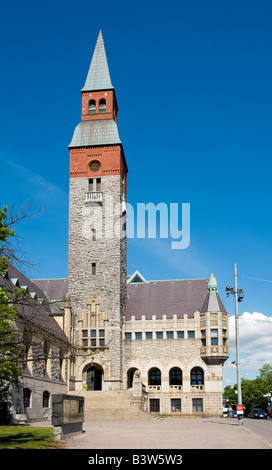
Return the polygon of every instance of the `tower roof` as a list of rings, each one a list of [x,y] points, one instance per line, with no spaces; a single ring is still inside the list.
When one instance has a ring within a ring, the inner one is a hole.
[[[80,122],[78,126],[75,129],[73,137],[71,142],[67,148],[82,147],[98,145],[105,145],[122,144],[120,139],[116,122],[112,119],[106,119],[104,120],[90,121],[86,121]]]
[[[208,293],[209,292],[213,291],[217,292],[218,289],[217,284],[216,278],[214,274],[211,274],[207,288]]]
[[[218,293],[218,288],[216,278],[214,274],[211,274],[207,287],[207,292],[206,297],[202,306],[200,313],[210,312],[213,313],[223,312],[226,313],[226,310],[220,297]]]
[[[111,82],[106,54],[101,30],[100,30],[95,48],[90,66],[85,84],[81,91],[85,91],[106,90],[114,88]]]

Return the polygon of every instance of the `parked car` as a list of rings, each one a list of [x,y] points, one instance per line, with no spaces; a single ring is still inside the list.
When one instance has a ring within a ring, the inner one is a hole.
[[[254,408],[256,409],[252,409],[248,415],[248,418],[259,419],[267,419],[268,415],[267,414],[264,410],[259,408]]]

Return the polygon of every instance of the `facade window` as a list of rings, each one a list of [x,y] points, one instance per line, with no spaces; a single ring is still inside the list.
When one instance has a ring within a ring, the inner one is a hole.
[[[135,339],[137,340],[141,340],[142,338],[142,333],[140,332],[136,332],[135,335]]]
[[[29,351],[31,345],[32,337],[32,331],[27,327],[24,328],[23,337],[23,368],[25,368],[27,364],[27,359]]]
[[[163,332],[156,332],[156,338],[159,339],[163,339]]]
[[[94,172],[98,172],[100,169],[101,165],[99,161],[92,161],[91,163],[90,161],[89,167],[90,171],[96,173]]]
[[[131,333],[130,332],[126,332],[125,335],[125,340],[131,340]]]
[[[152,332],[146,332],[146,339],[148,340],[152,340]]]
[[[149,408],[150,412],[160,412],[160,399],[154,398],[149,400],[149,406],[150,404]]]
[[[48,391],[44,391],[43,394],[43,408],[49,408],[49,403],[50,393]]]
[[[149,371],[148,382],[148,384],[152,386],[161,385],[161,372],[159,369],[155,368]]]
[[[23,399],[24,407],[26,408],[31,406],[31,390],[28,388],[24,388],[23,391]]]
[[[171,412],[181,412],[181,399],[171,399]]]
[[[98,345],[101,347],[105,346],[105,330],[103,329],[99,330],[94,329],[90,330],[90,337],[89,335],[90,341],[90,346],[93,347],[97,347]],[[82,341],[82,345],[86,347],[88,346],[88,339],[84,339],[89,337],[88,336],[88,330],[82,330],[82,334],[83,338]]]
[[[96,275],[96,263],[92,263],[92,275]]]
[[[99,346],[101,347],[105,346],[105,331],[106,330],[102,329],[100,330],[99,331]]]
[[[227,330],[225,329],[222,330],[223,342],[223,346],[226,346],[227,342]]]
[[[96,347],[97,343],[96,342],[96,330],[91,330],[91,337],[90,341],[91,343],[91,347]]]
[[[91,229],[92,235],[92,241],[96,241],[96,229]]]
[[[177,331],[177,338],[179,339],[183,339],[184,337],[184,331]]]
[[[106,103],[105,99],[101,99],[99,102],[99,113],[106,113]]]
[[[202,369],[197,367],[191,370],[191,385],[204,385],[204,374]]]
[[[101,178],[90,178],[89,181],[89,192],[100,192],[101,190]]]
[[[201,330],[201,340],[202,346],[206,346],[206,330]]]
[[[89,103],[89,114],[95,114],[96,112],[96,104],[95,100],[90,100]]]
[[[49,345],[47,341],[45,340],[44,339],[43,352],[43,375],[45,375],[47,371],[47,367],[49,352]]]
[[[195,412],[203,412],[203,399],[201,398],[193,398],[192,401],[192,411]]]
[[[195,331],[188,331],[188,339],[194,339],[195,337]]]
[[[172,385],[182,385],[182,371],[178,368],[174,368],[170,370],[169,377],[169,384]]]
[[[173,331],[167,331],[167,339],[173,339]]]
[[[59,355],[59,380],[61,380],[62,379],[63,371],[64,356],[64,352],[62,348],[60,348]]]
[[[218,329],[211,329],[211,345],[214,346],[218,346]]]

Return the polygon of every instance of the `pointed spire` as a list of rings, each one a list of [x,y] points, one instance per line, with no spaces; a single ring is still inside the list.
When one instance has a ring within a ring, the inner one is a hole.
[[[216,278],[214,274],[211,274],[207,287],[207,293],[201,309],[200,308],[200,313],[204,313],[208,312],[215,313],[222,312],[227,313],[226,310],[218,293],[218,288]]]
[[[216,278],[214,274],[211,274],[208,285],[207,286],[207,291],[210,292],[217,292],[218,290]]]
[[[94,52],[89,70],[85,84],[81,91],[86,91],[105,90],[114,88],[112,85],[109,72],[108,64],[105,51],[104,43],[101,30],[100,30]]]

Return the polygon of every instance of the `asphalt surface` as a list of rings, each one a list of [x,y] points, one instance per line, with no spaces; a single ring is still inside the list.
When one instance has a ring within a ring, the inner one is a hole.
[[[261,423],[254,420],[243,419],[243,426],[239,426],[236,419],[216,418],[195,419],[191,418],[172,418],[170,419],[155,419],[151,421],[89,421],[84,423],[83,428],[84,432],[69,437],[65,442],[65,449],[161,449],[272,449],[272,419]]]

